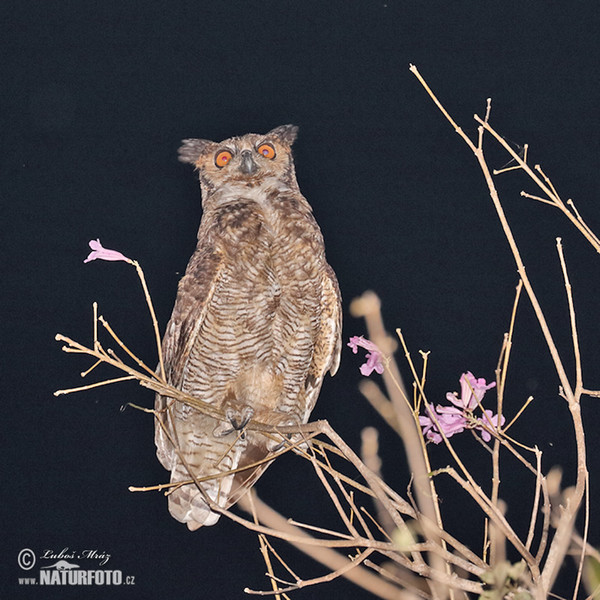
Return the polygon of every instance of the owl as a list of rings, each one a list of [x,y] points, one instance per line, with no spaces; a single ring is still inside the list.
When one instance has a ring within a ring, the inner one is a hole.
[[[202,196],[202,214],[196,248],[181,279],[173,311],[161,345],[167,382],[212,407],[222,409],[227,421],[215,419],[186,404],[158,395],[155,404],[157,415],[155,439],[159,461],[171,474],[171,483],[188,482],[173,487],[168,499],[170,514],[192,530],[217,523],[220,515],[210,509],[205,497],[227,509],[248,491],[271,463],[268,458],[282,445],[270,436],[243,428],[252,420],[277,427],[306,423],[317,399],[325,373],[335,374],[339,363],[341,343],[341,300],[336,276],[326,260],[322,234],[309,204],[299,191],[291,150],[298,127],[284,124],[264,135],[248,134],[218,143],[199,139],[185,139],[179,151],[180,161],[193,164],[198,170]],[[204,492],[190,481],[189,467]]]

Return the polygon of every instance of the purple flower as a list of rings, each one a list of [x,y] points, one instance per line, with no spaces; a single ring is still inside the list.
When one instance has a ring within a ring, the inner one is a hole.
[[[446,438],[450,438],[454,434],[461,433],[467,426],[467,419],[459,410],[452,407],[444,407],[438,404],[434,409],[428,408],[429,416],[419,416],[419,422],[423,430],[423,435],[430,441],[436,444],[442,443],[443,438],[440,432],[441,431],[445,434]]]
[[[121,253],[117,251],[103,248],[99,239],[89,241],[89,245],[92,250],[88,256],[83,262],[86,263],[98,259],[109,261],[123,261],[131,263],[132,261]]]
[[[383,373],[384,369],[382,361],[383,356],[381,352],[375,344],[361,336],[354,336],[350,338],[348,345],[352,350],[354,354],[358,354],[358,347],[361,347],[369,351],[366,355],[367,362],[360,366],[360,370],[363,376],[369,376],[374,370],[379,374]]]
[[[474,410],[481,402],[487,390],[496,386],[496,382],[492,382],[487,385],[485,378],[476,379],[470,371],[466,373],[463,373],[459,381],[461,385],[461,395],[459,398],[456,392],[453,393],[449,392],[445,395],[448,400],[461,409]]]
[[[483,425],[476,426],[475,429],[481,432],[481,436],[485,442],[489,442],[491,440],[491,436],[487,429],[497,429],[498,427],[498,415],[494,415],[491,410],[484,410],[484,416],[477,421]],[[500,426],[504,425],[506,420],[503,414],[501,418]],[[484,426],[488,428],[486,429],[484,427]]]
[[[481,432],[481,436],[486,443],[492,439],[489,430],[498,428],[498,415],[494,415],[491,410],[484,410],[481,418],[474,418],[473,412],[481,403],[486,391],[496,386],[495,382],[487,384],[485,378],[476,379],[470,371],[460,376],[461,392],[460,396],[455,392],[446,394],[446,398],[452,405],[439,405],[427,408],[428,416],[419,416],[419,423],[422,428],[422,432],[428,441],[438,444],[443,441],[442,433],[448,438],[467,429],[475,429]],[[504,425],[505,419],[502,415],[500,425]]]

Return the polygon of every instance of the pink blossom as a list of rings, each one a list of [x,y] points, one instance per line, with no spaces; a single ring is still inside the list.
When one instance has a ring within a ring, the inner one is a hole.
[[[361,347],[369,351],[366,355],[367,362],[360,366],[360,370],[363,376],[369,376],[374,370],[380,374],[385,370],[382,361],[383,355],[377,346],[372,342],[366,339],[362,336],[354,336],[349,339],[348,346],[351,348],[354,354],[358,354],[358,347]]]
[[[445,407],[438,405],[433,409],[428,409],[429,416],[419,416],[419,422],[423,430],[423,435],[430,441],[436,444],[441,443],[443,439],[440,430],[445,434],[446,438],[450,438],[454,434],[461,433],[467,426],[467,419],[459,410],[452,407]]]
[[[456,406],[462,409],[473,410],[480,404],[487,390],[496,386],[496,382],[492,382],[487,385],[485,378],[476,379],[470,371],[466,373],[463,373],[459,381],[461,385],[461,395],[459,398],[456,392],[452,393],[448,392],[445,397]]]
[[[419,423],[422,428],[422,432],[428,441],[438,444],[443,441],[442,433],[448,438],[455,434],[461,433],[466,429],[475,429],[481,432],[481,436],[486,443],[492,439],[489,430],[498,428],[498,415],[494,415],[491,410],[484,410],[481,418],[474,418],[473,411],[480,406],[486,391],[496,386],[495,382],[487,384],[485,378],[476,379],[470,371],[462,374],[460,379],[461,389],[460,398],[456,392],[446,394],[446,398],[452,405],[439,405],[427,408],[428,416],[419,416]],[[502,415],[500,425],[504,425],[505,419]]]
[[[484,410],[484,416],[477,421],[483,425],[475,426],[475,429],[481,431],[481,436],[484,441],[488,442],[492,439],[488,429],[498,429],[498,415],[494,415],[491,410]],[[501,418],[500,426],[504,425],[506,420],[503,414]]]
[[[132,261],[121,253],[117,251],[103,248],[99,239],[89,241],[89,245],[92,250],[88,256],[83,262],[86,263],[98,259],[109,261],[123,261],[131,263]]]

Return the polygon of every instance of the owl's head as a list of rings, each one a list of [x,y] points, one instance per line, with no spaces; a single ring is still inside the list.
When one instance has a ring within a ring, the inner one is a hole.
[[[290,148],[296,138],[298,127],[293,125],[282,125],[263,135],[253,133],[227,139],[221,142],[216,142],[200,139],[185,139],[179,150],[179,160],[195,165],[199,171],[203,191],[209,192],[221,186],[234,184],[252,187],[270,178],[276,178],[281,181],[286,181],[291,186],[296,184],[292,157]]]

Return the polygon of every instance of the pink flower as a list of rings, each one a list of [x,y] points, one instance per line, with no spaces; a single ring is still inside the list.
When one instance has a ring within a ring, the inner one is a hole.
[[[467,418],[457,409],[453,409],[453,407],[445,407],[438,405],[433,410],[428,408],[429,416],[419,416],[419,422],[423,430],[423,435],[430,441],[436,444],[441,443],[443,439],[440,430],[445,434],[446,438],[450,438],[454,434],[461,433],[467,426]]]
[[[123,261],[131,263],[132,261],[121,253],[117,251],[103,248],[99,239],[89,241],[89,245],[92,250],[88,256],[83,262],[86,263],[98,259],[109,261]]]
[[[446,394],[446,398],[456,406],[462,409],[473,410],[480,404],[487,390],[496,386],[496,381],[486,385],[486,380],[483,378],[476,379],[470,371],[466,373],[463,373],[459,381],[461,385],[461,395],[459,399],[456,392]]]
[[[383,355],[376,345],[362,336],[354,336],[349,339],[348,346],[351,348],[354,354],[358,354],[358,347],[361,347],[369,351],[366,355],[367,362],[360,366],[360,370],[363,376],[369,376],[375,370],[377,373],[382,374],[384,370],[382,359]]]
[[[478,420],[482,425],[475,427],[475,429],[481,431],[481,436],[484,441],[488,442],[492,439],[488,429],[498,429],[498,415],[494,415],[491,410],[485,410],[482,418]],[[500,426],[504,425],[506,420],[503,414],[501,418]],[[488,428],[486,429],[484,427],[484,426]]]
[[[438,444],[443,441],[442,433],[448,438],[467,429],[475,429],[481,432],[481,436],[486,443],[492,439],[489,430],[498,428],[498,415],[494,415],[491,410],[484,410],[481,418],[474,418],[473,411],[480,405],[486,391],[496,386],[495,382],[487,384],[485,378],[476,379],[470,371],[462,374],[460,379],[461,389],[460,398],[456,392],[446,394],[446,399],[453,404],[449,406],[439,405],[427,408],[428,416],[419,416],[419,423],[422,428],[422,432],[428,441]],[[502,415],[500,425],[504,425],[505,419]]]

